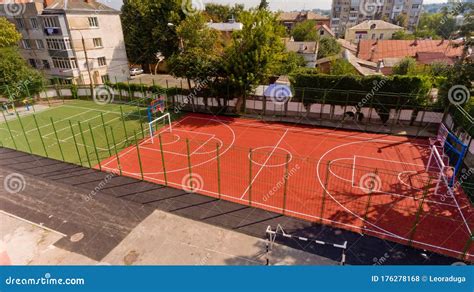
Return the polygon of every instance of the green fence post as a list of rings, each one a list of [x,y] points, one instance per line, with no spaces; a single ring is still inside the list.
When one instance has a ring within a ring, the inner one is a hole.
[[[77,141],[75,136],[76,136],[74,132],[71,120],[68,120],[71,132],[74,142],[74,143],[77,153],[79,160],[80,165],[82,166],[82,160],[79,149]]]
[[[42,145],[45,152],[45,156],[48,157],[49,157],[47,151],[47,149],[45,145],[43,137],[41,133],[40,128],[37,121],[35,114],[31,115],[33,116],[34,121],[37,128],[38,134],[39,134]]]
[[[5,115],[3,110],[2,109],[2,114],[5,121],[5,123],[7,126],[7,128],[13,143],[16,151],[17,149],[18,151],[18,148],[13,135],[7,119]]]
[[[44,89],[44,91],[48,105],[48,107],[51,107],[50,101],[47,93],[47,89]]]
[[[104,132],[106,140],[108,150],[109,154],[109,157],[113,156],[112,155],[109,139],[107,133],[104,119],[103,114],[101,111],[100,116],[101,114],[101,119]]]
[[[371,203],[372,194],[374,190],[375,185],[371,185],[368,194],[368,198],[365,213],[363,219],[364,217],[364,221],[367,221],[367,219]],[[377,177],[378,171],[378,169],[376,169],[374,173],[375,177]]]
[[[465,260],[466,259],[466,255],[468,252],[471,246],[473,241],[474,241],[474,235],[471,235],[468,239],[468,241],[467,241],[463,250],[463,253],[461,257],[461,260]]]
[[[134,135],[136,146],[137,154],[140,170],[141,176],[141,180],[144,180],[144,176],[140,153],[138,140],[137,137],[136,133],[134,130]]]
[[[220,162],[220,150],[219,143],[216,143],[216,152],[217,168],[217,172],[218,190],[218,198],[221,199],[221,179]]]
[[[86,144],[85,139],[82,128],[80,121],[78,121],[78,125],[80,132],[81,137],[83,142],[83,146],[86,153],[87,160],[88,162],[89,168],[92,168],[91,160],[90,159]]]
[[[124,131],[126,143],[128,146],[129,141],[128,140],[128,136],[126,128],[124,115],[123,113],[123,109],[121,105],[120,107],[121,117]]]
[[[97,148],[95,139],[92,129],[90,122],[88,125],[89,126],[89,130],[91,134],[93,145],[95,152],[99,167],[99,170],[102,171],[102,168],[100,158],[98,153],[98,149]]]
[[[290,154],[287,154],[286,164],[285,165],[284,184],[283,204],[283,209],[282,207],[283,213],[284,214],[285,214],[286,208],[287,194],[288,186],[289,172]]]
[[[249,151],[249,185],[248,189],[249,197],[249,206],[253,205],[252,204],[252,181],[253,177],[252,172],[252,148],[250,148]]]
[[[163,148],[162,141],[161,133],[160,135],[159,133],[158,138],[159,136],[160,150],[162,160],[163,174],[164,174],[165,186],[168,186],[167,176],[166,171],[165,160]]]
[[[112,127],[110,127],[111,134],[112,138],[112,141],[114,145],[114,149],[117,162],[117,165],[119,169],[119,173],[121,177],[122,175],[122,169],[118,152],[116,144],[115,136]]]
[[[189,172],[189,177],[190,187],[191,193],[193,190],[193,186],[192,171],[192,167],[191,160],[190,149],[189,140],[188,138],[186,139],[187,153],[188,166]]]
[[[423,205],[425,201],[429,191],[431,183],[431,178],[430,178],[427,185],[425,185],[422,199],[419,205],[415,216],[415,220],[412,228],[411,229],[409,237],[409,247],[410,245],[411,247],[413,238],[419,223],[420,217],[423,211]]]
[[[323,195],[321,204],[320,217],[320,223],[322,224],[324,216],[324,212],[326,196],[326,192],[328,192],[329,181],[330,177],[330,169],[331,161],[328,161],[327,165],[326,166],[326,174],[324,187],[322,195]]]
[[[53,118],[51,116],[50,118],[51,124],[53,128],[58,145],[60,152],[62,160],[63,161],[65,161],[64,155],[60,141],[57,133],[56,128],[54,124]]]
[[[145,131],[143,127],[143,123],[141,121],[140,124],[141,130],[142,138],[145,139]]]
[[[22,130],[27,143],[28,148],[31,154],[33,154],[31,146],[25,130],[19,114],[17,112],[16,114],[18,119]]]

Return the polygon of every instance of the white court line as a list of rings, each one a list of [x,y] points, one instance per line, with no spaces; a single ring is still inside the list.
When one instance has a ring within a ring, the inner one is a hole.
[[[211,137],[206,141],[202,144],[190,154],[191,156],[195,154],[196,152],[202,148],[209,142],[216,137],[214,136],[216,135],[212,135],[212,137]]]
[[[86,122],[89,121],[93,120],[100,117],[100,115],[98,115],[82,121],[81,122],[80,120],[81,124]],[[56,131],[56,133],[58,133],[70,128],[71,127],[67,126],[61,129]],[[43,137],[47,137],[51,135],[55,134],[54,130],[53,132],[43,135]],[[73,127],[78,125],[77,124],[77,123],[72,123]],[[55,124],[56,124],[61,121],[57,121],[59,122],[55,122]]]
[[[351,180],[341,177],[333,172],[331,168],[331,165],[335,162],[345,160],[353,160],[350,158],[340,158],[338,159],[337,159],[330,161],[329,166],[329,172],[334,176],[340,179],[341,180],[348,182],[351,182]]]
[[[96,126],[95,126],[90,129],[87,126],[87,129],[82,133],[86,133],[92,129],[92,130],[96,128],[101,127],[104,125],[100,124]],[[66,141],[80,134],[81,133],[77,133],[73,135],[72,135],[69,137],[63,140]],[[111,122],[121,118],[122,117],[119,117],[115,118],[109,121],[105,122],[105,124],[107,124],[111,123]]]
[[[223,155],[230,150],[230,148],[234,145],[236,138],[235,132],[233,130],[230,126],[224,123],[219,120],[211,119],[204,119],[207,120],[211,120],[216,122],[228,128],[228,129],[232,135],[232,141],[231,141],[229,146],[219,155]],[[187,116],[182,119],[183,120],[177,121],[176,121],[172,123],[173,131],[177,131],[173,128],[177,125],[178,125],[187,119],[191,118]],[[119,159],[124,156],[128,154],[136,148],[131,147],[131,148],[126,151],[122,151],[122,152],[123,153],[119,154]],[[205,164],[216,159],[217,158],[212,158],[202,162],[201,162],[195,165],[193,165],[193,167],[197,167]],[[187,167],[185,168],[179,169],[167,170],[167,173],[179,172],[180,171],[187,169]],[[115,156],[110,160],[102,166],[106,166],[113,162],[117,160],[116,156]],[[142,141],[139,145],[145,144],[146,143],[152,139],[150,136],[149,138]],[[160,133],[166,131],[166,128],[161,128]],[[152,173],[147,173],[150,174],[160,174],[163,172],[154,172]],[[183,131],[185,130],[181,130],[179,131]],[[210,135],[212,134],[208,134],[206,135]],[[191,131],[186,131],[189,132]]]
[[[16,219],[22,221],[40,228],[57,234],[63,237],[67,237],[67,235],[58,231],[52,229],[45,226],[20,217],[2,210],[0,210],[0,213],[5,215]]]
[[[113,111],[103,110],[97,109],[93,109],[86,107],[79,106],[63,105],[65,107],[73,108],[88,109],[92,111],[97,111],[105,113],[109,113],[121,115],[121,112]]]
[[[328,222],[337,224],[351,228],[357,229],[363,231],[368,231],[400,240],[409,241],[416,243],[420,245],[438,249],[462,255],[464,252],[438,246],[415,240],[411,240],[395,234],[388,232],[383,232],[371,229],[366,227],[362,227],[354,225],[312,215],[300,212],[293,211],[285,208],[285,212],[290,213],[296,215],[308,217],[317,220],[322,220]],[[239,199],[237,197],[224,194],[221,194],[214,192],[201,189],[198,191],[202,194],[206,193],[210,195],[216,196],[221,195],[221,197],[228,198],[232,200],[237,200],[242,201],[243,204],[247,204],[248,200]],[[265,204],[257,202],[252,202],[252,205],[259,206],[267,208],[272,209],[278,212],[282,212],[283,208]],[[164,185],[164,180],[147,176],[146,175],[143,177],[150,181],[154,181],[163,185]],[[121,170],[123,171],[121,172],[140,179],[141,175],[140,173],[133,173]],[[168,181],[168,185],[173,185],[181,189],[185,189],[183,185],[176,183]],[[102,166],[103,169],[107,169],[113,172],[119,173],[119,170],[115,168],[110,168]],[[474,256],[467,252],[465,256]],[[380,227],[374,226],[378,229],[382,229]]]
[[[87,111],[85,112],[84,112],[70,116],[66,118],[56,121],[54,122],[57,123],[61,122],[67,120],[68,120],[72,118],[86,113],[91,111]],[[50,121],[48,121],[47,124],[44,125],[39,127],[39,129],[41,129],[45,127],[51,126]],[[32,129],[25,132],[27,133],[31,133],[29,132],[37,131],[36,127],[35,129]],[[55,109],[60,109],[61,107],[62,106],[58,107]]]
[[[399,161],[391,160],[376,158],[363,156],[357,155],[354,156],[370,160],[374,160],[381,161],[385,162],[394,163],[405,165],[416,166],[423,167],[421,168],[425,169],[425,166],[420,164],[411,163],[407,162],[403,162]]]
[[[176,152],[163,150],[163,153],[166,153],[180,156],[187,157],[187,155],[185,154],[180,153]],[[140,146],[139,144],[139,148],[142,149],[143,149],[156,152],[161,153],[161,150],[157,149],[150,148],[145,146]]]
[[[404,164],[414,166],[421,166],[422,165],[407,163],[396,161],[381,159],[367,157],[354,155],[354,166],[353,170],[352,187],[355,188],[363,190],[365,189],[359,186],[361,185],[356,184],[355,179],[355,173],[356,159],[357,157],[371,160],[384,161],[392,163]],[[415,201],[419,200],[417,198],[396,193],[394,193],[382,190],[380,190],[376,192],[400,197],[409,198],[413,199]],[[452,207],[457,207],[454,205],[437,201],[429,200],[424,199],[427,202],[433,203],[435,204],[444,205]],[[416,188],[414,188],[406,184],[400,179],[400,175],[401,173],[405,173],[407,171],[401,171],[403,172],[399,172],[397,177],[400,183],[401,183],[411,188],[416,190]]]
[[[260,169],[254,177],[249,185],[243,193],[240,199],[244,199],[243,198],[247,192],[259,175],[274,153],[288,132],[288,128],[274,147],[272,151],[268,157],[265,161],[260,168]]]

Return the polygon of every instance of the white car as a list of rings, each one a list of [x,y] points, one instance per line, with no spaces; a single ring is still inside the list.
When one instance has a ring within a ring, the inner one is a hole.
[[[133,76],[139,75],[143,73],[144,71],[143,69],[137,68],[131,68],[130,71],[130,75]]]

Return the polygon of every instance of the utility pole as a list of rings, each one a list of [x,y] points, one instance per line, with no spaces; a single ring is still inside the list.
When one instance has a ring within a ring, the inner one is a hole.
[[[90,69],[88,56],[87,51],[85,46],[85,42],[84,38],[81,33],[82,41],[82,43],[85,56],[86,62],[86,66],[87,68],[90,81],[90,85],[91,95],[93,95],[94,89],[93,85],[93,81]]]

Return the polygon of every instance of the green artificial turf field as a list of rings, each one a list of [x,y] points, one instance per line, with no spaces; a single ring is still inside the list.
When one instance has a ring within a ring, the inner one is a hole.
[[[102,105],[92,101],[74,100],[60,105],[51,107],[36,113],[4,120],[0,124],[0,138],[1,146],[60,160],[89,167],[98,164],[98,161],[109,157],[124,148],[135,143],[134,133],[139,140],[148,135],[148,121],[146,108],[133,105],[106,104]],[[10,115],[14,114],[10,111]]]

